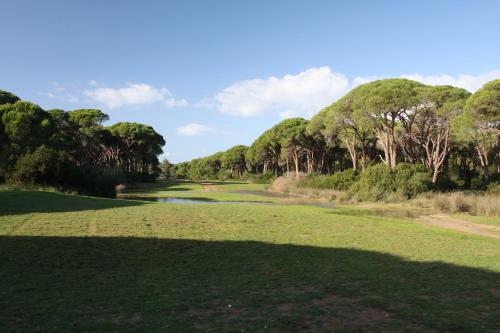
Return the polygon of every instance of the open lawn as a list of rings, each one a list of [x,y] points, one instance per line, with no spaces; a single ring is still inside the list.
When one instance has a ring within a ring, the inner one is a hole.
[[[137,187],[133,193],[139,196],[205,197],[226,201],[272,201],[269,205],[241,204],[178,204],[92,198],[47,192],[0,190],[0,331],[53,331],[238,332],[353,332],[367,331],[388,332],[497,332],[500,328],[500,240],[426,225],[411,219],[381,216],[368,207],[324,207],[284,204],[286,199],[220,191],[260,190],[264,185],[228,184],[212,184],[210,189],[194,183],[160,184]]]
[[[136,196],[147,197],[184,198],[196,198],[208,200],[227,201],[245,201],[268,202],[280,201],[276,198],[256,195],[251,195],[252,192],[264,191],[268,185],[262,184],[256,184],[237,182],[228,182],[216,181],[202,182],[180,181],[161,181],[156,183],[143,183],[137,184],[126,190],[122,195],[130,197]]]

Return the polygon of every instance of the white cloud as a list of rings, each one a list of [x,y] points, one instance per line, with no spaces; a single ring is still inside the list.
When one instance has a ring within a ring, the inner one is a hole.
[[[56,95],[54,93],[50,92],[42,92],[44,93],[40,93],[43,95],[50,98],[56,98]]]
[[[195,136],[210,132],[212,132],[216,131],[216,129],[208,126],[196,123],[191,123],[184,126],[178,127],[176,130],[177,134],[185,136]]]
[[[59,83],[55,81],[51,81],[53,82],[49,82],[50,87],[50,91],[46,92],[41,92],[40,94],[47,97],[51,99],[55,99],[61,101],[72,103],[77,103],[79,102],[79,98],[68,92],[68,89],[67,89]]]
[[[318,68],[311,68],[296,75],[286,75],[280,78],[272,77],[265,79],[257,79],[238,82],[224,89],[215,95],[215,101],[220,112],[240,116],[253,116],[275,111],[280,112],[282,117],[287,117],[294,115],[311,116],[324,106],[328,105],[348,91],[349,87],[349,82],[346,76],[340,73],[332,72],[328,66]]]
[[[410,74],[403,74],[398,77],[417,81],[429,85],[449,85],[466,89],[471,92],[474,92],[483,86],[486,82],[500,78],[500,70],[494,70],[489,72],[477,75],[464,74],[458,75],[441,74],[437,75],[423,75],[418,73]],[[390,76],[368,76],[366,77],[357,77],[353,79],[352,88],[362,84],[381,79],[387,78]]]
[[[167,89],[163,88],[156,88],[147,84],[130,84],[126,87],[122,88],[109,88],[103,87],[84,91],[84,95],[91,98],[93,100],[104,104],[110,108],[119,107],[125,105],[133,105],[159,103],[162,103],[168,107],[183,107],[188,105],[187,101],[183,99],[175,99]]]
[[[496,79],[500,78],[500,70],[495,70],[483,74],[477,75],[470,75],[466,74],[458,75],[448,75],[444,74],[440,75],[422,75],[417,73],[413,74],[405,74],[401,75],[401,77],[421,82],[425,84],[434,85],[449,85],[457,87],[463,88],[471,92],[475,91],[482,87],[485,83],[490,81]]]
[[[88,83],[89,86],[99,86],[103,85],[102,83],[96,80],[90,80]]]

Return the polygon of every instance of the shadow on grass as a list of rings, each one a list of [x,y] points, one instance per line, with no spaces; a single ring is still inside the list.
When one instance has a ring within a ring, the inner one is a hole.
[[[207,241],[143,238],[67,237],[0,237],[0,331],[158,331],[181,332],[202,331],[225,332],[294,332],[369,331],[414,332],[441,331],[455,332],[494,331],[500,327],[500,273],[436,262],[412,262],[388,254],[350,249],[268,244],[250,241]]]
[[[33,213],[43,213],[64,212],[90,210],[96,210],[122,207],[143,205],[148,203],[137,201],[131,201],[103,198],[68,195],[55,192],[29,191],[20,190],[6,190],[0,192],[0,216],[7,215]]]

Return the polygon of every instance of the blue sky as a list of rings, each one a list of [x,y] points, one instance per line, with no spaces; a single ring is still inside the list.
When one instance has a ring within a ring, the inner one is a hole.
[[[119,121],[135,121],[151,125],[166,138],[165,154],[171,161],[178,162],[224,150],[235,144],[250,144],[263,131],[286,117],[297,116],[310,117],[322,107],[331,103],[357,84],[384,77],[407,77],[431,84],[452,84],[473,91],[487,81],[500,77],[500,1],[494,1],[156,1],[1,1],[2,18],[0,24],[2,39],[0,46],[0,89],[11,91],[24,99],[34,101],[46,109],[99,108],[111,116],[110,124]]]

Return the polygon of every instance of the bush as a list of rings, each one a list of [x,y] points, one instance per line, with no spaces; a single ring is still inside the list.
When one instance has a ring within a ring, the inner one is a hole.
[[[132,173],[132,172],[124,174],[124,173],[120,171],[120,177],[126,176],[125,177],[127,181],[127,182],[134,183],[138,182],[149,183],[155,182],[159,174],[155,173],[139,173],[141,172]],[[108,173],[113,173],[117,174],[118,171],[114,169],[110,169],[113,171],[105,171]]]
[[[484,177],[482,176],[478,177],[471,180],[471,184],[470,186],[471,190],[483,191],[487,189],[488,183]]]
[[[352,185],[350,191],[357,200],[363,200],[376,201],[381,200],[387,196],[390,192],[395,192],[395,184],[393,175],[391,169],[384,164],[376,164],[365,169],[365,171],[361,173],[357,182]]]
[[[300,187],[308,188],[325,189],[332,189],[340,191],[345,191],[351,188],[351,187],[355,182],[357,177],[357,173],[352,169],[347,169],[347,170],[330,175],[310,175],[299,180],[298,185]]]
[[[81,175],[80,181],[75,185],[80,193],[89,195],[107,197],[115,197],[116,193],[116,186],[126,182],[126,177],[121,169],[104,169],[100,170],[89,170]]]
[[[243,180],[247,180],[253,183],[260,184],[270,184],[276,179],[275,175],[271,173],[261,174],[253,174],[249,173],[243,176],[242,178]]]
[[[395,183],[395,191],[407,198],[414,198],[419,194],[430,190],[432,186],[432,180],[430,172],[421,164],[415,164],[401,163],[396,165],[393,171]]]
[[[14,167],[7,175],[7,180],[9,183],[29,185],[35,184],[57,186],[62,185],[65,181],[68,169],[71,168],[72,164],[67,154],[63,152],[52,149],[42,145],[37,148],[32,152],[27,153],[18,158]]]
[[[122,169],[82,169],[76,166],[67,153],[47,147],[43,145],[31,152],[27,153],[19,158],[14,167],[7,175],[7,181],[12,184],[27,186],[52,186],[59,190],[74,192],[87,195],[110,197],[115,197],[115,185],[127,182]]]
[[[414,164],[400,163],[392,170],[384,164],[378,164],[366,168],[364,172],[360,174],[357,182],[351,187],[350,192],[356,199],[361,200],[377,201],[389,198],[402,197],[409,199],[415,197],[420,193],[430,190],[432,183],[430,174],[422,165]]]
[[[434,186],[436,190],[445,191],[449,191],[454,190],[465,187],[465,181],[460,179],[456,174],[457,173],[453,173],[445,172],[447,173],[442,173],[438,176],[436,184]]]
[[[226,169],[223,169],[218,172],[217,179],[222,181],[227,180],[231,178],[231,171]]]
[[[487,189],[487,193],[489,194],[493,194],[500,195],[500,183],[496,183],[496,182],[488,185]]]

